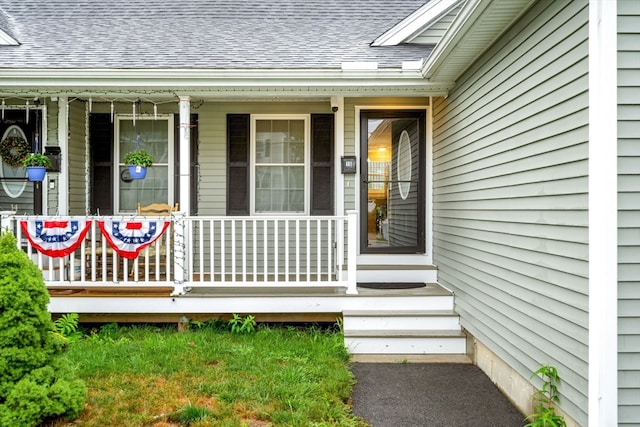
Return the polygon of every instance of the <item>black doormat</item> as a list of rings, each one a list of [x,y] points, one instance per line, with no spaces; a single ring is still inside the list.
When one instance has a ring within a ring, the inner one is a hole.
[[[378,282],[364,283],[357,283],[358,288],[359,287],[373,289],[411,289],[425,287],[427,283],[412,282],[396,283]]]

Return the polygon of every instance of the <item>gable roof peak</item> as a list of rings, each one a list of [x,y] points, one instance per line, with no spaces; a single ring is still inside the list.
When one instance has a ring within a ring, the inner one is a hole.
[[[457,6],[466,0],[431,0],[399,23],[378,37],[372,44],[372,46],[396,46],[400,44],[409,42],[413,37],[431,26]]]

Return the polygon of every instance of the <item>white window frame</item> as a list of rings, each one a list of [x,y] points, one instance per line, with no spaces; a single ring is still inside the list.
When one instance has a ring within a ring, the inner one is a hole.
[[[310,128],[310,114],[252,114],[250,124],[250,214],[257,216],[282,215],[287,216],[308,215],[310,203],[310,151],[311,143],[310,139],[311,135]],[[256,166],[256,122],[259,120],[304,120],[304,126],[304,212],[256,212],[255,208],[256,186],[255,188]]]
[[[167,165],[168,175],[168,192],[167,196],[168,204],[173,206],[174,202],[174,179],[173,166],[175,161],[174,152],[174,116],[171,114],[145,115],[136,115],[135,121],[144,120],[166,121],[168,129],[167,139],[168,149],[168,161]],[[120,168],[125,164],[120,162],[120,120],[133,120],[133,114],[116,114],[114,118],[115,127],[114,142],[114,159],[113,164],[114,170],[113,174],[114,182],[114,212],[121,214],[127,214],[136,213],[131,211],[121,212],[120,207]],[[165,163],[157,163],[161,166]],[[156,164],[154,159],[154,165]]]

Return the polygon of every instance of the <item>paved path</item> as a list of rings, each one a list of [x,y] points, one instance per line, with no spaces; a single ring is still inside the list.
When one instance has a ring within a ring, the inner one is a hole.
[[[352,393],[353,405],[353,412],[374,427],[449,427],[522,426],[524,417],[509,401],[480,369],[470,364],[404,364],[382,363],[355,363],[350,366],[357,382]]]

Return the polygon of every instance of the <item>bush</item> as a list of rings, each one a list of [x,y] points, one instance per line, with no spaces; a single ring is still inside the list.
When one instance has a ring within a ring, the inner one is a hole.
[[[61,417],[75,419],[83,408],[87,392],[86,387],[82,381],[71,378],[68,368],[61,363],[60,354],[64,351],[65,341],[54,332],[54,325],[47,307],[49,297],[40,271],[24,252],[18,249],[13,235],[5,231],[0,234],[0,426],[35,426],[47,419]]]

